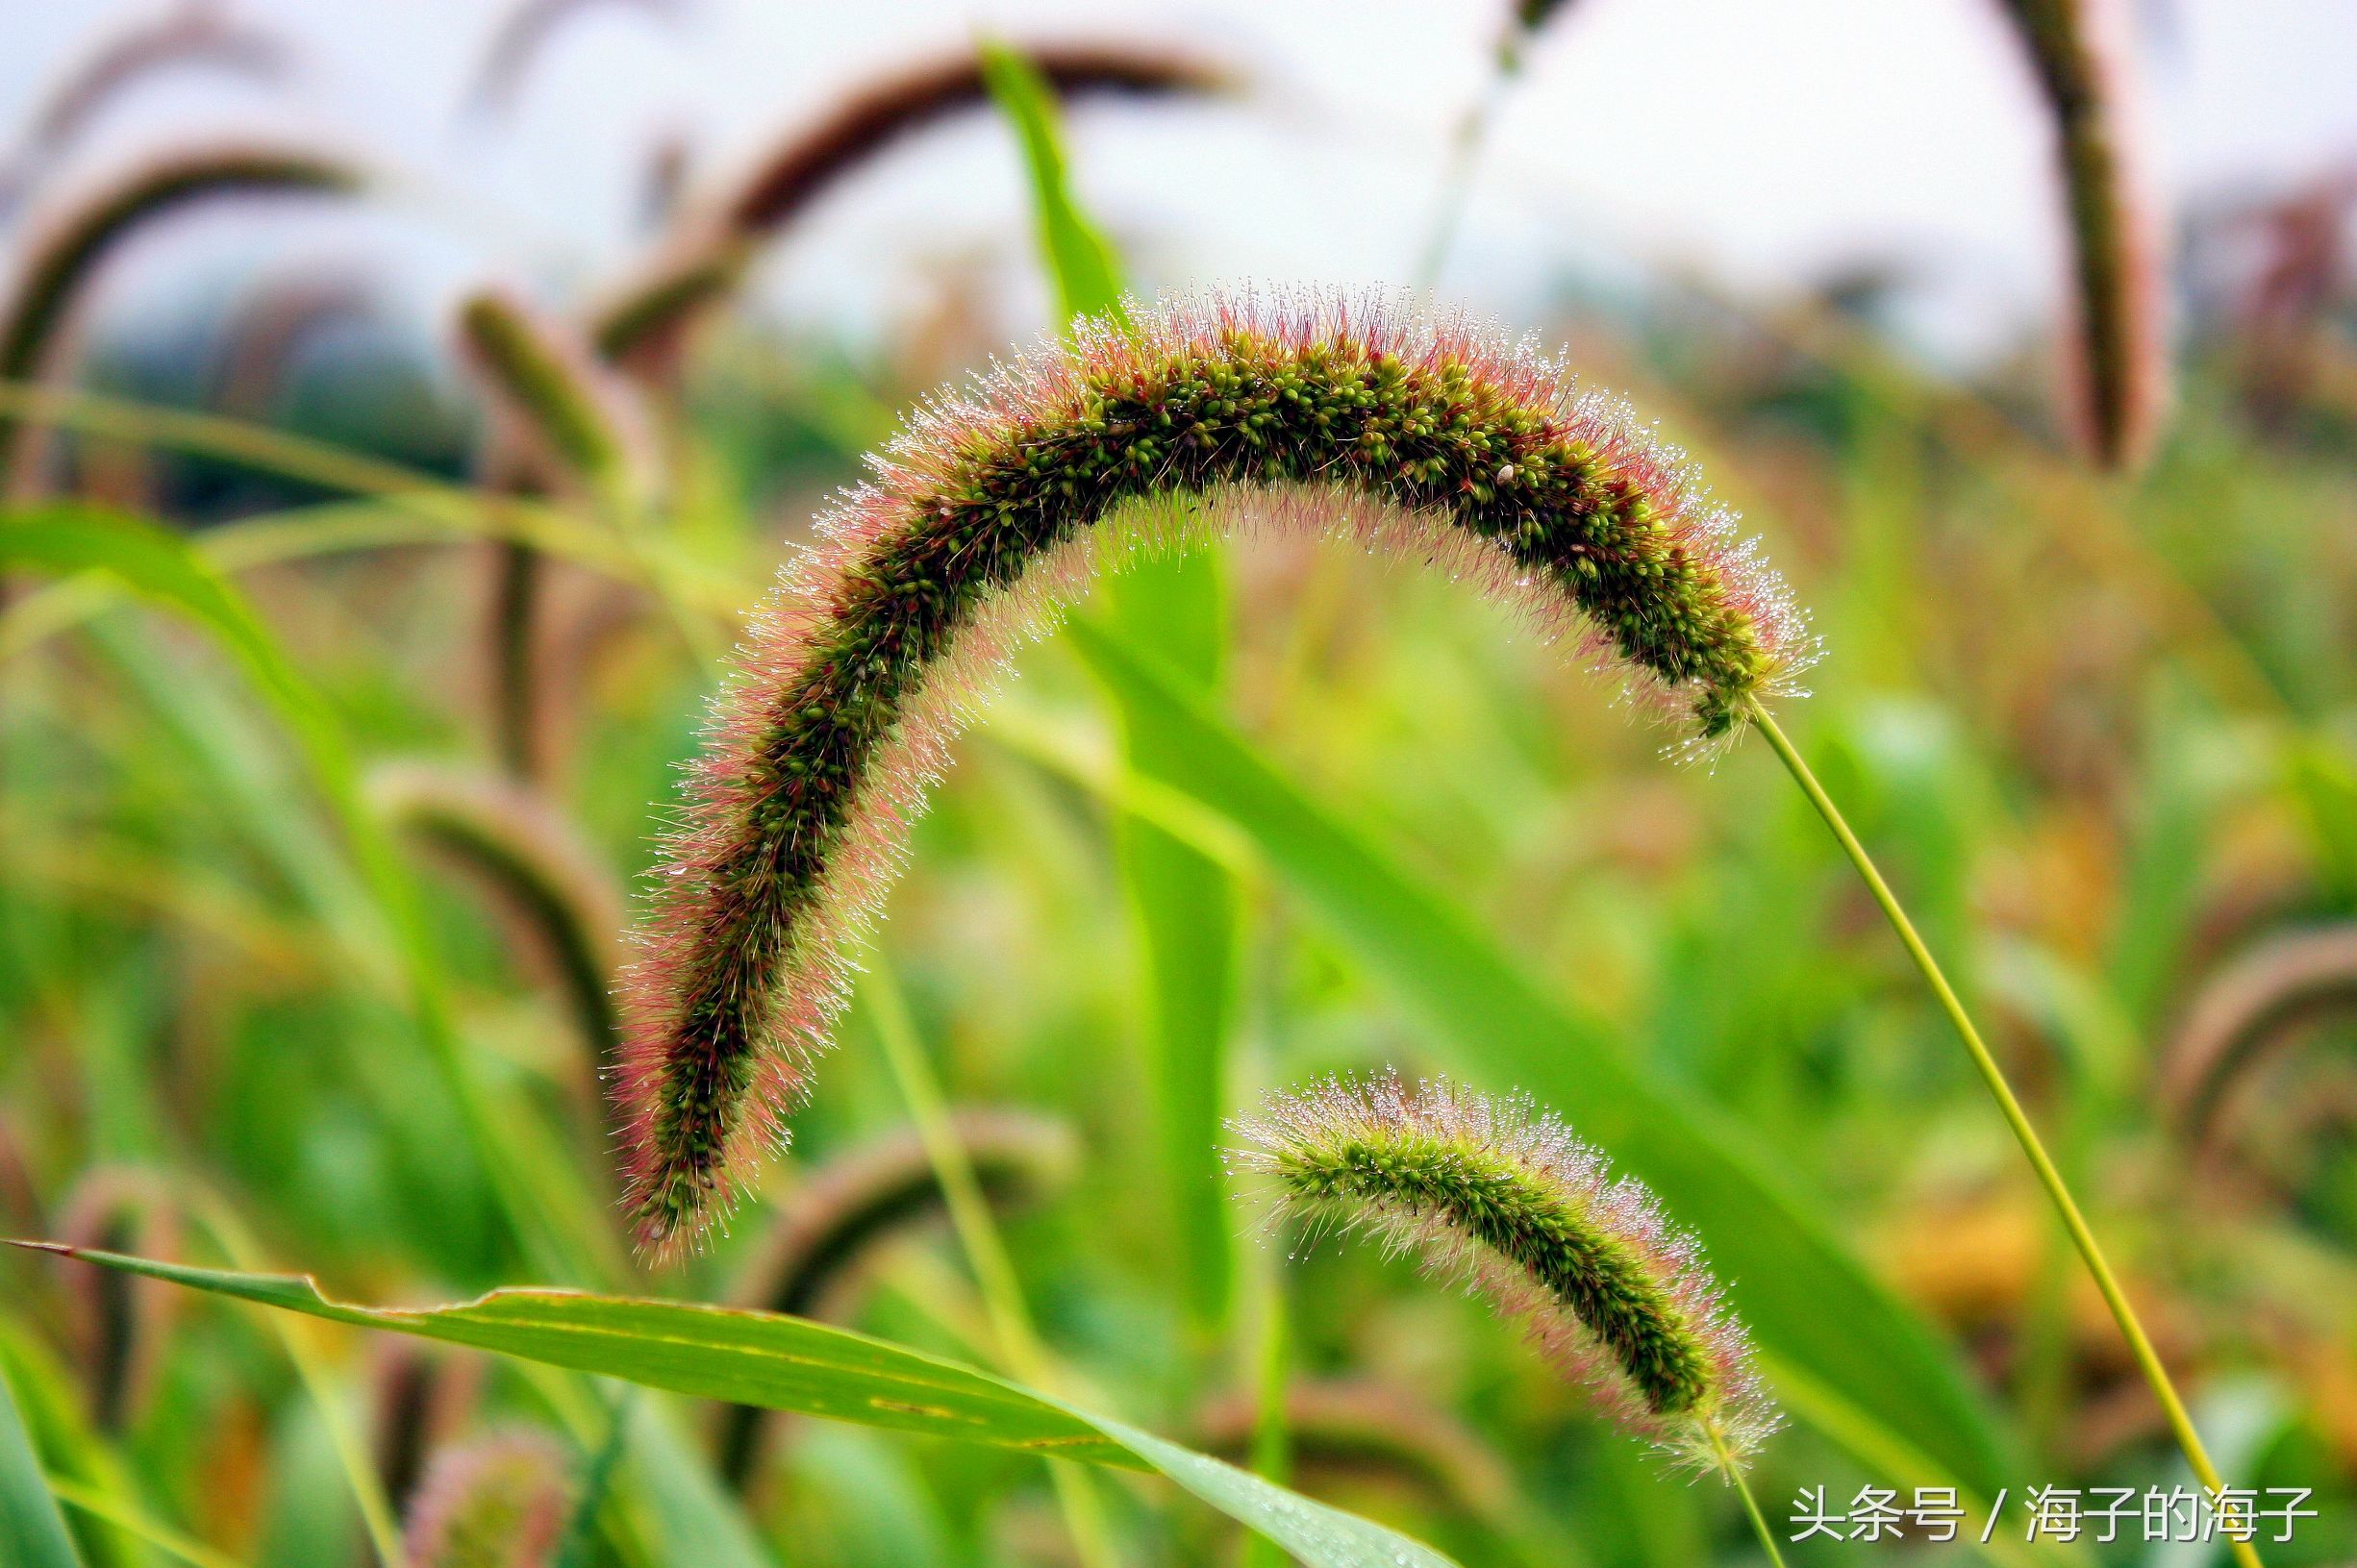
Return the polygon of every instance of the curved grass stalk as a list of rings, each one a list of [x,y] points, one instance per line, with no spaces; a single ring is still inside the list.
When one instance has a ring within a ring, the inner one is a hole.
[[[546,950],[600,1082],[613,1062],[621,1035],[613,995],[626,918],[624,898],[614,877],[548,800],[511,782],[423,764],[390,764],[373,769],[364,786],[372,805],[391,827],[427,844],[487,884]]]
[[[2117,1324],[2139,1369],[2161,1406],[2170,1431],[2201,1485],[2223,1506],[2226,1488],[2168,1371],[2067,1183],[1994,1058],[1945,976],[1853,831],[1771,716],[1755,707],[1753,722],[1828,827],[1873,897],[1953,1028],[2044,1190]],[[2259,1556],[2248,1540],[2230,1541],[2235,1560],[2244,1568],[2259,1568]]]
[[[134,166],[63,205],[30,244],[0,311],[0,380],[44,380],[53,375],[75,308],[101,262],[125,239],[168,213],[218,196],[263,193],[348,194],[361,187],[363,175],[344,163],[298,149],[233,146],[172,155]],[[22,499],[38,485],[44,454],[43,432],[38,424],[19,428],[13,419],[0,421],[11,497]]]
[[[668,375],[695,325],[736,291],[762,244],[791,225],[825,193],[890,149],[927,128],[991,103],[985,60],[969,50],[915,66],[856,89],[807,126],[792,131],[714,206],[683,222],[641,272],[591,313],[588,330],[601,356],[648,380]],[[1164,49],[1121,44],[1047,43],[1024,47],[1023,54],[1060,98],[1157,98],[1214,94],[1233,88],[1233,75],[1199,59]]]
[[[794,1316],[815,1317],[831,1292],[879,1245],[947,1207],[948,1195],[933,1154],[920,1134],[900,1132],[846,1153],[814,1171],[733,1294],[745,1307]],[[1058,1120],[1019,1112],[962,1110],[949,1113],[948,1125],[985,1200],[995,1207],[1022,1202],[1067,1180],[1075,1161],[1075,1142],[1069,1127]],[[726,1406],[718,1424],[716,1469],[724,1481],[741,1492],[752,1481],[769,1413],[754,1406]]]
[[[2105,466],[2126,470],[2142,464],[2159,436],[2169,397],[2170,373],[2165,264],[2166,228],[2135,119],[2135,65],[2131,17],[2124,0],[2001,0],[2028,53],[2043,96],[2052,116],[2074,260],[2080,339],[2074,380],[2088,446]]]
[[[840,1001],[840,943],[863,926],[927,775],[940,764],[965,679],[992,664],[1100,555],[1096,525],[1116,515],[1145,547],[1257,525],[1348,536],[1471,576],[1528,611],[1543,635],[1572,635],[1711,744],[1732,734],[1755,694],[1781,686],[1814,647],[1778,584],[1672,454],[1651,445],[1617,405],[1577,389],[1558,363],[1461,322],[1430,325],[1338,300],[1277,308],[1223,302],[1144,315],[1133,326],[1087,322],[1069,346],[1046,348],[959,401],[934,404],[821,530],[822,546],[790,571],[717,718],[627,993],[632,1038],[619,1096],[627,1124],[633,1213],[642,1247],[659,1252],[693,1241],[779,1127]]]
[[[1416,1254],[1434,1275],[1463,1281],[1527,1334],[1617,1425],[1688,1463],[1714,1469],[1746,1460],[1780,1422],[1755,1370],[1750,1341],[1703,1264],[1699,1242],[1671,1225],[1651,1193],[1630,1178],[1616,1178],[1602,1156],[1524,1100],[1492,1100],[1438,1081],[1411,1089],[1394,1075],[1363,1082],[1338,1080],[1265,1100],[1261,1114],[1231,1124],[1248,1145],[1231,1157],[1240,1170],[1264,1178],[1277,1214],[1302,1223],[1313,1237],[1328,1230],[1363,1233],[1392,1254]]]

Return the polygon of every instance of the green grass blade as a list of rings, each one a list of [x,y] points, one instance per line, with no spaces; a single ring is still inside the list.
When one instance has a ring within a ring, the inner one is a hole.
[[[1155,823],[1129,816],[1122,821],[1117,850],[1124,890],[1142,941],[1161,1159],[1177,1229],[1173,1259],[1184,1300],[1198,1326],[1216,1326],[1232,1301],[1234,1239],[1217,1149],[1237,986],[1238,895],[1225,869]],[[1056,98],[1031,63],[1002,44],[985,44],[986,70],[994,97],[1022,143],[1042,256],[1066,324],[1082,315],[1126,317],[1118,256],[1071,193]],[[1149,650],[1201,691],[1216,690],[1227,638],[1225,580],[1218,554],[1200,551],[1171,559],[1140,560],[1101,584],[1106,618],[1133,644]],[[1152,713],[1122,707],[1123,731],[1133,766],[1151,775],[1166,752],[1185,742],[1158,726]]]
[[[1053,94],[1036,68],[1021,55],[999,42],[983,43],[984,71],[994,98],[1021,141],[1033,195],[1039,241],[1057,287],[1061,316],[1066,323],[1079,314],[1120,313],[1122,290],[1117,261],[1109,240],[1079,210],[1070,193],[1058,114]]]
[[[1391,1531],[1301,1497],[1225,1464],[968,1367],[855,1332],[797,1318],[700,1305],[543,1289],[502,1289],[467,1303],[430,1308],[375,1308],[330,1301],[309,1278],[235,1273],[35,1242],[35,1248],[196,1289],[340,1323],[444,1341],[700,1398],[728,1400],[874,1427],[1162,1474],[1213,1506],[1274,1540],[1311,1568],[1455,1568],[1450,1559]]]
[[[1765,1349],[1818,1380],[1965,1484],[1992,1495],[2014,1477],[2013,1445],[1942,1340],[1881,1285],[1727,1124],[1616,1051],[1602,1027],[1550,997],[1469,918],[1309,797],[1172,680],[1100,628],[1075,620],[1068,635],[1102,679],[1186,741],[1165,782],[1188,790],[1250,834],[1272,868],[1374,974],[1383,978],[1424,1019],[1444,1063],[1484,1083],[1527,1088],[1659,1191],[1672,1211],[1708,1240],[1715,1262]]]
[[[34,1450],[8,1378],[0,1375],[0,1560],[18,1568],[84,1568]]]
[[[211,635],[233,657],[292,736],[394,936],[418,1030],[463,1115],[519,1244],[541,1267],[579,1274],[551,1218],[556,1210],[516,1167],[496,1132],[498,1123],[468,1068],[443,992],[439,966],[410,879],[363,799],[358,768],[337,715],[290,661],[242,598],[179,536],[133,515],[101,507],[63,503],[16,511],[0,520],[0,566],[27,566],[67,576],[93,572],[117,580],[140,596],[179,611]]]

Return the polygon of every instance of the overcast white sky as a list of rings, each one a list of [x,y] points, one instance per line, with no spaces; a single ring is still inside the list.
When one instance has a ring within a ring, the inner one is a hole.
[[[503,123],[466,122],[457,106],[508,0],[231,0],[298,44],[299,78],[282,92],[185,72],[111,113],[76,162],[86,168],[200,127],[282,128],[391,157],[414,176],[407,212],[360,239],[304,218],[300,245],[384,247],[429,286],[455,286],[490,269],[526,273],[554,287],[603,276],[634,252],[633,210],[649,141],[678,132],[707,176],[725,172],[845,84],[986,27],[1012,37],[1119,32],[1177,40],[1245,62],[1264,87],[1239,109],[1091,112],[1075,125],[1077,173],[1086,197],[1137,249],[1155,286],[1240,278],[1356,284],[1405,281],[1424,230],[1448,128],[1481,84],[1500,5],[1431,0],[1068,0],[956,4],[923,0],[672,0],[671,17],[641,0],[602,0],[569,22]],[[2044,135],[2019,61],[1983,0],[1573,0],[1504,110],[1443,292],[1513,317],[1570,267],[1609,273],[1674,266],[1762,288],[1864,259],[1899,261],[1923,280],[1926,328],[1952,344],[1989,336],[2052,306],[2061,276]],[[2274,190],[2357,156],[2357,4],[2349,0],[2147,0],[2140,13],[2169,186],[2185,197]],[[985,248],[1018,257],[1027,241],[1021,190],[1004,133],[986,121],[925,139],[841,195],[775,256],[764,285],[768,308],[804,324],[873,322],[910,302],[921,258]],[[0,137],[17,134],[45,80],[109,30],[159,4],[0,0]],[[203,255],[203,226],[146,247],[133,272]]]

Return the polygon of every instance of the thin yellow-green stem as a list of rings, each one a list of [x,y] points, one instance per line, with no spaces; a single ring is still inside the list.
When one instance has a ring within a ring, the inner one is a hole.
[[[246,1568],[239,1560],[152,1519],[118,1498],[51,1471],[44,1478],[51,1492],[63,1504],[122,1530],[171,1557],[195,1568]]]
[[[718,600],[700,597],[679,562],[651,551],[645,537],[614,527],[583,528],[559,508],[484,494],[409,467],[245,421],[66,388],[0,380],[0,420],[37,420],[138,445],[191,451],[238,461],[253,468],[380,501],[468,535],[485,535],[580,559],[600,570],[652,590],[675,623],[685,643],[700,663],[709,664],[725,649],[708,620]]]
[[[272,1314],[274,1327],[317,1414],[330,1446],[341,1468],[374,1552],[385,1568],[410,1568],[395,1512],[364,1446],[338,1400],[330,1373],[311,1334],[320,1326],[293,1316]],[[216,1195],[199,1189],[192,1211],[233,1267],[251,1272],[264,1267],[261,1249],[234,1209]]]
[[[2116,1321],[2136,1362],[2161,1405],[2172,1433],[2198,1480],[2222,1507],[2226,1488],[2173,1382],[2067,1183],[1994,1058],[1948,981],[1866,850],[1806,763],[1765,708],[1754,702],[1749,716],[1839,842],[1900,940],[1957,1033],[2061,1218],[2065,1228]],[[2259,1568],[2260,1559],[2248,1541],[2231,1541],[2235,1559],[2245,1568]]]
[[[1472,190],[1492,117],[1514,75],[1510,69],[1495,69],[1491,74],[1477,102],[1467,111],[1453,135],[1438,192],[1430,231],[1415,275],[1417,288],[1428,290],[1436,286],[1445,265]]]
[[[1284,1276],[1263,1253],[1254,1253],[1261,1260],[1256,1276],[1259,1315],[1256,1354],[1255,1417],[1251,1442],[1252,1472],[1278,1485],[1291,1483],[1292,1447],[1288,1406],[1291,1356]],[[1282,1568],[1290,1560],[1282,1549],[1257,1533],[1247,1538],[1244,1559],[1249,1568]]]
[[[1785,1568],[1784,1558],[1769,1524],[1761,1509],[1743,1471],[1726,1445],[1723,1435],[1715,1423],[1705,1429],[1723,1474],[1739,1494],[1745,1511],[1772,1568]]]
[[[865,986],[883,1049],[934,1170],[961,1246],[976,1277],[1004,1365],[1019,1379],[1053,1393],[1061,1382],[1030,1315],[1009,1254],[919,1039],[912,1013],[888,963],[878,955],[871,960]],[[1074,1547],[1086,1568],[1115,1568],[1117,1562],[1101,1502],[1085,1475],[1068,1461],[1049,1459],[1050,1472]]]

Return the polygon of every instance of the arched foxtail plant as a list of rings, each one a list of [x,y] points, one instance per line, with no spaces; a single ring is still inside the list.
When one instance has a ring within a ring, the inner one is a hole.
[[[776,238],[840,183],[914,135],[992,103],[983,58],[969,50],[915,65],[856,88],[806,124],[788,133],[731,187],[705,207],[690,209],[646,264],[592,311],[586,330],[602,357],[649,381],[668,378],[694,328],[738,290],[763,245]],[[1068,101],[1102,98],[1147,100],[1216,94],[1235,86],[1231,73],[1193,56],[1138,43],[1047,41],[1025,46],[1024,53],[1058,97]]]
[[[76,194],[41,222],[0,306],[0,381],[43,380],[58,373],[78,303],[103,261],[121,242],[167,214],[202,202],[228,196],[280,193],[348,193],[359,188],[363,176],[349,164],[306,150],[262,145],[230,145],[151,159]],[[25,499],[42,481],[46,448],[41,427],[0,418],[0,458],[12,499]]]
[[[1430,322],[1380,305],[1327,298],[1278,304],[1217,299],[1090,322],[959,394],[938,396],[875,461],[873,479],[844,495],[755,625],[669,840],[624,997],[630,1033],[618,1086],[631,1213],[642,1250],[660,1256],[691,1244],[729,1207],[746,1166],[776,1142],[844,998],[843,945],[865,927],[972,684],[1100,560],[1099,524],[1145,548],[1257,526],[1342,535],[1471,578],[1589,653],[1684,729],[1689,750],[1722,745],[1746,725],[1759,730],[1836,835],[1947,1015],[2065,1223],[2205,1485],[2223,1489],[2147,1336],[2001,1069],[1877,868],[1765,706],[1810,661],[1816,647],[1784,587],[1676,454],[1651,441],[1620,404],[1580,388],[1558,361],[1461,321]]]
[[[2094,456],[2108,468],[2134,468],[2150,454],[2167,413],[2171,381],[2166,267],[2167,223],[2140,134],[2132,17],[2126,0],[1999,0],[2027,55],[2054,129],[2056,160],[2065,200],[2075,284],[2078,347],[2069,369],[2083,436]]]
[[[1671,1224],[1651,1192],[1632,1179],[1616,1177],[1602,1156],[1525,1100],[1491,1100],[1440,1081],[1412,1088],[1391,1074],[1363,1082],[1337,1080],[1266,1100],[1261,1114],[1233,1124],[1246,1142],[1231,1162],[1263,1180],[1274,1210],[1310,1232],[1364,1233],[1392,1253],[1416,1255],[1434,1275],[1464,1282],[1506,1318],[1519,1324],[1549,1360],[1586,1389],[1605,1417],[1682,1463],[1720,1473],[1739,1492],[1769,1560],[1781,1566],[1780,1551],[1743,1478],[1749,1458],[1781,1422],[1761,1382],[1748,1336],[1707,1270],[1699,1241]]]

